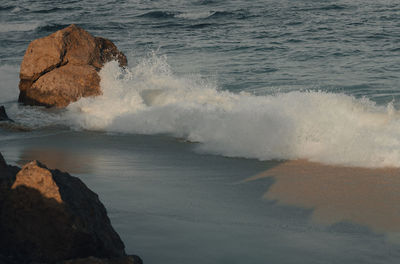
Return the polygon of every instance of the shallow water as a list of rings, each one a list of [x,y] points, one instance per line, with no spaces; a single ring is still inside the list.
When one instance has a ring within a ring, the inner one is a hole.
[[[106,206],[113,224],[126,244],[128,252],[139,254],[148,263],[397,263],[400,258],[398,208],[400,153],[399,77],[400,61],[400,4],[396,1],[251,1],[137,1],[46,1],[4,0],[0,5],[0,103],[5,105],[11,118],[18,122],[18,126],[1,125],[0,130],[0,150],[9,163],[20,165],[31,159],[38,159],[52,168],[58,168],[78,176],[99,195]],[[130,67],[121,71],[114,63],[106,64],[101,73],[103,97],[83,99],[64,110],[55,110],[17,105],[19,65],[29,42],[71,24],[76,23],[95,35],[111,39],[128,57]]]

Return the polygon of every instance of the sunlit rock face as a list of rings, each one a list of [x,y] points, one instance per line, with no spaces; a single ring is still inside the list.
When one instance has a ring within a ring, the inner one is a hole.
[[[124,245],[119,236],[112,227],[105,208],[96,194],[89,189],[80,179],[58,170],[51,170],[39,162],[33,161],[28,163],[20,169],[16,167],[8,166],[0,154],[0,185],[1,189],[0,202],[0,255],[7,256],[11,262],[20,263],[38,262],[43,263],[53,263],[66,260],[84,258],[92,256],[100,259],[120,259],[126,257]],[[131,261],[131,258],[126,258],[126,261]]]
[[[75,25],[71,25],[67,27],[43,38],[37,39],[30,43],[25,53],[20,69],[20,78],[19,87],[20,91],[19,102],[29,105],[38,105],[64,107],[82,97],[101,95],[100,84],[100,77],[97,73],[106,62],[113,60],[118,60],[121,67],[127,65],[127,60],[124,54],[118,50],[116,46],[109,40],[99,37],[93,37],[91,34]]]

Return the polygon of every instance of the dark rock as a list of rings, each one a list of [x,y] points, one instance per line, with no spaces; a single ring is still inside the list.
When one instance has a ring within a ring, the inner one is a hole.
[[[124,54],[118,50],[116,46],[109,40],[99,37],[93,37],[91,34],[75,25],[71,25],[46,37],[34,40],[29,45],[25,53],[24,58],[21,64],[19,90],[20,88],[19,102],[29,105],[36,105],[64,107],[82,97],[94,96],[102,94],[100,87],[100,79],[97,73],[106,62],[113,60],[118,60],[121,67],[127,65],[127,60]]]
[[[18,173],[19,169],[18,167],[14,166],[7,165],[1,153],[0,154],[0,203],[2,199],[15,180],[16,174]]]
[[[0,106],[0,121],[7,121],[14,122],[13,120],[9,118],[5,110],[5,107],[4,106]]]
[[[18,264],[18,263],[9,258],[2,255],[0,255],[0,264]]]
[[[143,264],[142,260],[138,256],[132,255],[134,256],[127,256],[118,258],[106,259],[102,259],[91,257],[83,259],[77,259],[65,261],[59,264]]]
[[[5,202],[5,200],[9,193],[10,189],[11,186],[15,179],[15,177],[18,171],[17,167],[7,165],[1,153],[0,154],[0,240],[1,242],[2,238],[7,230],[4,229],[1,218]],[[4,255],[2,254],[2,250],[0,248],[0,264],[17,264],[19,263],[15,261],[11,258],[13,257],[8,257],[8,255]],[[0,246],[2,246],[1,243],[0,241]]]
[[[0,179],[1,179],[5,178],[3,179],[9,178],[8,166],[5,161],[1,153],[0,154]]]
[[[0,260],[6,263],[29,263],[33,262],[46,263],[60,262],[71,259],[87,258],[91,256],[101,259],[122,259],[126,257],[122,241],[111,225],[105,209],[95,193],[88,189],[83,182],[67,173],[56,170],[50,170],[42,164],[36,161],[26,164],[20,171],[15,167],[8,166],[0,153],[0,183],[3,182],[0,198],[0,256],[4,256]],[[102,263],[132,263],[130,262],[98,262]]]

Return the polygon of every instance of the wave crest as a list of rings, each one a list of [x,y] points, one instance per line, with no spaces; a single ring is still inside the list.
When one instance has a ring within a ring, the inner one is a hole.
[[[215,84],[193,77],[178,77],[173,74],[165,58],[153,56],[130,69],[120,69],[116,62],[108,63],[101,71],[101,86],[104,92],[103,96],[94,98],[84,98],[68,107],[68,116],[73,125],[79,128],[126,133],[152,134],[165,133],[199,143],[199,150],[231,157],[255,158],[260,160],[281,159],[306,159],[323,163],[369,167],[400,166],[400,119],[398,113],[391,104],[387,106],[379,106],[367,99],[357,99],[349,95],[320,92],[293,92],[274,95],[256,96],[243,92],[238,94],[219,90]]]

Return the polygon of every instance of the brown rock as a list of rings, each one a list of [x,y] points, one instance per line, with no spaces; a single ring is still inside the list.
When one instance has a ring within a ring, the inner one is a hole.
[[[99,37],[93,37],[91,34],[75,25],[71,25],[66,28],[58,31],[46,37],[32,41],[29,45],[22,61],[20,71],[20,80],[19,87],[20,91],[19,102],[30,105],[38,105],[64,107],[70,103],[76,101],[81,97],[92,96],[101,94],[99,83],[100,79],[97,73],[105,63],[114,59],[119,61],[120,66],[127,66],[127,60],[124,54],[118,50],[116,46],[109,40]]]
[[[91,256],[99,258],[118,258],[126,256],[124,250],[124,246],[118,235],[113,229],[107,216],[105,208],[99,200],[97,195],[90,190],[77,178],[56,170],[50,170],[38,162],[34,161],[27,164],[17,173],[15,181],[0,201],[0,255],[11,256],[13,261],[17,263],[27,263],[34,262],[53,263],[69,259],[84,258]],[[0,158],[0,172],[7,166],[2,158]]]
[[[32,161],[24,166],[19,172],[16,176],[16,180],[10,189],[15,189],[19,187],[19,186],[23,186],[35,189],[40,192],[42,196],[48,199],[53,199],[58,202],[62,204],[62,199],[60,194],[59,189],[56,183],[53,179],[52,173],[46,168],[42,166],[36,161]]]
[[[92,66],[86,65],[78,65],[68,64],[62,67],[56,68],[44,75],[35,82],[33,84],[26,92],[26,99],[25,103],[30,104],[48,105],[60,107],[65,107],[72,101],[76,101],[82,97],[93,96],[101,94],[101,91],[99,86],[100,78],[97,73],[96,69]],[[32,98],[36,98],[33,101]]]
[[[54,68],[58,66],[62,63],[65,50],[65,45],[62,40],[64,35],[59,31],[49,36],[35,40],[30,43],[27,49],[20,67],[20,79],[26,79],[35,80],[39,78],[42,74],[49,71]]]
[[[125,55],[121,52],[119,52],[117,48],[110,40],[100,37],[95,37],[95,41],[98,48],[100,59],[97,63],[92,64],[96,67],[101,68],[104,63],[113,60],[117,59],[121,67],[122,66],[126,66],[127,64],[127,59]]]

